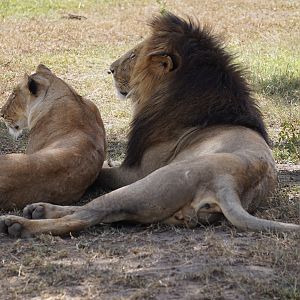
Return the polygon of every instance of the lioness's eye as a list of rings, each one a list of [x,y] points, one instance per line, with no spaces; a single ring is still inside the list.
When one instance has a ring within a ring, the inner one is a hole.
[[[136,58],[134,57],[136,56],[135,53],[132,53],[130,57],[130,59]]]

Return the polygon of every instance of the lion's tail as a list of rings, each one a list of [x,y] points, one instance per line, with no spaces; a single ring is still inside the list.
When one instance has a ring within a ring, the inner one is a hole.
[[[261,219],[251,215],[242,207],[239,197],[235,191],[231,190],[227,190],[219,199],[219,204],[223,213],[228,220],[234,225],[239,228],[244,230],[261,231],[278,233],[287,232],[294,232],[300,235],[300,225],[293,224]]]

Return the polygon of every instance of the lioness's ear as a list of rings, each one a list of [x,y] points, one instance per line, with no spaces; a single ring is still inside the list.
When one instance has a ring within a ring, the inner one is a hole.
[[[29,78],[28,81],[28,88],[31,94],[33,95],[37,95],[38,87],[38,85],[36,81],[33,80],[35,79]]]
[[[26,73],[24,73],[24,77],[23,78],[24,82],[28,82],[29,78],[29,75]]]
[[[32,95],[37,96],[41,90],[44,90],[48,88],[50,84],[49,80],[43,77],[36,74],[34,74],[28,77],[27,86],[29,91]]]
[[[36,70],[37,74],[38,72],[43,73],[51,73],[51,70],[49,68],[42,64],[39,64]]]
[[[173,71],[175,68],[175,64],[171,56],[166,53],[167,52],[158,51],[157,52],[153,52],[147,55],[151,59],[151,61],[154,67],[159,68],[163,73],[167,73]]]

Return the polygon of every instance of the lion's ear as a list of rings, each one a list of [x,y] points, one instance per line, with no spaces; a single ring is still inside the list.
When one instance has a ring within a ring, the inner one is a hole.
[[[148,54],[148,56],[151,60],[152,65],[158,72],[166,74],[174,70],[175,68],[175,64],[171,56],[169,55],[165,52],[164,52],[159,51]]]

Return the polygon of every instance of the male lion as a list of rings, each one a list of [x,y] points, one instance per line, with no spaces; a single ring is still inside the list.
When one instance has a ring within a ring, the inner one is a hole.
[[[120,221],[131,221],[145,223],[159,222],[175,224],[183,224],[191,227],[203,222],[212,222],[222,214],[234,225],[241,229],[261,231],[289,231],[300,232],[300,226],[259,219],[248,213],[254,211],[273,189],[276,181],[275,165],[268,144],[268,138],[260,112],[250,94],[249,88],[238,66],[232,63],[232,58],[209,32],[192,21],[185,21],[171,14],[153,18],[151,23],[152,33],[146,40],[112,64],[111,68],[119,94],[131,97],[134,109],[125,160],[121,167],[103,169],[98,179],[100,183],[115,190],[94,200],[83,207],[65,207],[40,203],[29,206],[23,211],[26,218],[46,218],[42,220],[28,220],[24,218],[7,216],[0,220],[0,231],[13,236],[25,237],[37,234],[50,232],[55,235],[61,235],[84,229],[92,225]]]
[[[45,66],[39,65],[35,74],[27,75],[13,92],[0,112],[11,134],[17,137],[26,126],[30,129],[28,146],[25,154],[9,154],[0,156],[0,210],[11,210],[15,208],[23,208],[30,203],[41,201],[64,205],[73,203],[80,199],[86,189],[97,178],[105,157],[105,132],[99,111],[93,103],[80,97],[75,91],[62,80],[57,77]]]

